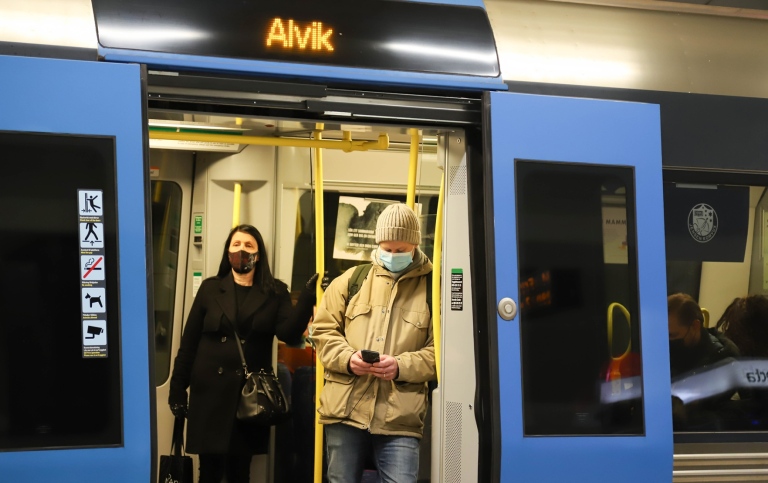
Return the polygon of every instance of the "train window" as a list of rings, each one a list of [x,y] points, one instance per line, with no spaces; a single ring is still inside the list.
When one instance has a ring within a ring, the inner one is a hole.
[[[155,382],[157,386],[163,385],[170,375],[171,356],[176,284],[178,270],[179,240],[182,203],[182,190],[178,184],[166,181],[151,181],[151,196],[153,247],[155,354]]]
[[[0,319],[0,451],[40,448],[119,445],[122,441],[117,239],[114,138],[0,132],[3,174],[0,178],[0,291],[0,305],[3,309]]]
[[[667,182],[664,187],[669,307],[670,367],[672,387],[673,424],[678,442],[702,441],[695,434],[727,432],[735,435],[758,431],[768,431],[768,301],[768,232],[768,197],[764,186],[696,185]]]
[[[516,166],[517,217],[524,430],[525,436],[570,435],[639,435],[644,433],[640,332],[638,302],[634,180],[633,170],[628,167],[584,165],[518,160]]]

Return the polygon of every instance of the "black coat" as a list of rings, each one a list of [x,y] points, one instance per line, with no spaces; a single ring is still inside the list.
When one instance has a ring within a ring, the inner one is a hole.
[[[314,291],[304,289],[295,310],[292,305],[286,285],[278,280],[275,292],[268,294],[256,286],[252,287],[238,312],[233,277],[231,273],[221,279],[215,277],[205,280],[200,286],[186,323],[170,383],[169,404],[187,404],[187,388],[190,389],[188,408],[186,451],[195,454],[221,454],[225,453],[264,454],[268,448],[269,428],[242,424],[236,420],[235,415],[244,378],[242,365],[232,324],[242,322],[238,326],[239,336],[245,340],[243,347],[249,371],[256,372],[260,369],[272,370],[273,336],[287,342],[299,341],[312,314]]]

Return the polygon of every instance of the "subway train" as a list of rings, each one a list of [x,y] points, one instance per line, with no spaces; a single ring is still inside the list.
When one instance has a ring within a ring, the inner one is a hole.
[[[417,1],[387,0],[317,2],[93,0],[0,1],[0,211],[0,298],[0,482],[156,482],[159,458],[170,451],[173,417],[167,404],[169,380],[186,317],[201,281],[216,274],[226,234],[235,223],[253,223],[264,236],[272,270],[296,295],[311,274],[328,271],[331,278],[366,260],[372,247],[366,233],[376,208],[395,201],[413,202],[422,220],[422,248],[435,263],[438,296],[433,299],[439,372],[421,446],[420,482],[768,482],[768,412],[744,404],[768,387],[768,360],[748,352],[672,378],[666,296],[687,292],[703,307],[701,326],[714,336],[734,298],[768,293],[768,135],[768,15],[759,2],[476,0]],[[295,418],[272,431],[269,453],[252,459],[252,482],[322,482],[322,439],[314,437],[316,363],[310,342],[296,348],[276,341],[274,366],[289,374]]]

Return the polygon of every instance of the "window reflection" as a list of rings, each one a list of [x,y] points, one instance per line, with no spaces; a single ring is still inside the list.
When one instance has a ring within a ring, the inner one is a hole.
[[[631,168],[525,161],[516,161],[516,177],[523,388],[524,430],[527,435],[643,434],[642,383],[637,294],[637,268],[635,242],[633,172]]]
[[[178,184],[166,181],[151,181],[152,201],[153,264],[154,284],[155,360],[155,382],[158,387],[168,379],[170,371],[174,312],[179,248],[179,235],[181,215],[181,189]]]
[[[718,231],[711,240],[726,232],[729,238],[718,245],[698,247],[696,251],[681,250],[687,228],[667,231],[668,322],[669,326],[671,390],[674,428],[677,433],[768,431],[768,296],[768,240],[766,236],[768,205],[764,187],[730,186],[690,186],[667,183],[665,187],[665,226],[675,225],[691,208],[691,193],[695,193],[696,204],[706,203],[718,215]]]

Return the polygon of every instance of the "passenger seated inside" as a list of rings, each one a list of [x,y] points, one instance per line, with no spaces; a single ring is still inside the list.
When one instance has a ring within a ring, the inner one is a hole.
[[[737,298],[728,306],[716,325],[717,329],[723,332],[725,336],[737,346],[741,356],[748,358],[768,358],[768,297],[761,295],[750,295],[746,297]]]
[[[710,393],[711,381],[709,377],[718,377],[718,371],[712,370],[710,375],[706,373],[708,369],[716,369],[717,363],[739,356],[737,347],[715,328],[707,329],[704,325],[702,311],[698,304],[690,295],[678,293],[668,296],[668,323],[670,354],[670,369],[673,386],[673,426],[675,431],[705,431],[722,430],[725,408],[736,391],[728,389]],[[686,401],[674,396],[674,387],[682,380],[689,385],[697,386],[693,388],[694,393],[700,388],[701,397],[691,397]]]
[[[707,329],[703,323],[704,318],[701,309],[696,301],[689,295],[681,293],[668,296],[668,322],[670,357],[670,371],[673,378],[690,371],[710,365],[727,358],[739,356],[739,351],[735,344],[715,328]]]
[[[768,297],[761,295],[750,295],[745,297],[736,298],[726,309],[716,326],[721,331],[737,346],[743,359],[764,360],[768,366]],[[729,413],[729,429],[738,431],[753,430],[768,430],[768,389],[758,389],[752,388],[740,388],[738,394],[728,405]]]

